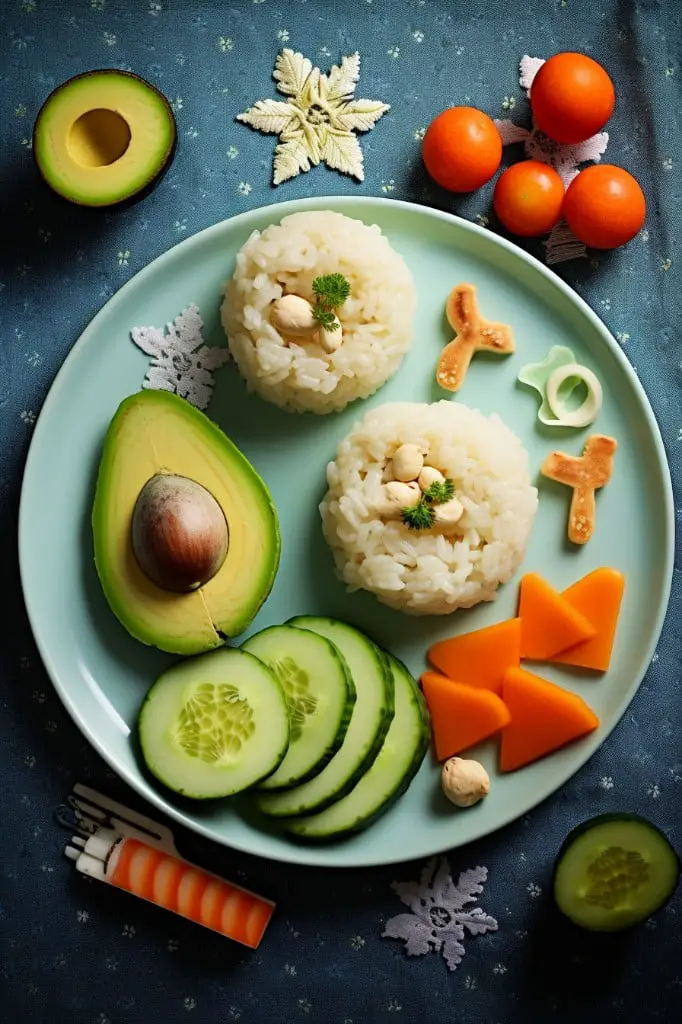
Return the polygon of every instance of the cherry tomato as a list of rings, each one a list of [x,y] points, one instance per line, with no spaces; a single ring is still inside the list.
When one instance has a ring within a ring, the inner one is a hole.
[[[565,52],[549,58],[542,66],[533,81],[530,92],[530,103],[536,127],[557,142],[568,144],[581,142],[600,131],[613,113],[615,102],[615,91],[612,81],[603,67],[591,58],[579,53]]]
[[[588,246],[600,249],[610,249],[624,244],[636,235],[643,225],[646,214],[646,202],[641,187],[633,176],[623,169],[612,165],[594,165],[584,170],[571,182],[565,196],[563,214],[572,232]]]
[[[498,129],[488,116],[475,108],[460,106],[447,109],[437,116],[428,128],[422,144],[422,155],[427,171],[436,182],[444,188],[454,192],[468,192],[479,188],[495,174],[501,161],[502,143]]]
[[[527,160],[515,164],[505,170],[497,181],[493,198],[493,207],[501,223],[513,234],[526,237],[538,236],[549,232],[560,218],[564,195],[564,186],[561,178],[555,169],[541,161]]]

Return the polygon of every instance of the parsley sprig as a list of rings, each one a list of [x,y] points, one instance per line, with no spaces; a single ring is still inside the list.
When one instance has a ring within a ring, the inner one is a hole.
[[[435,513],[432,507],[422,497],[415,505],[406,508],[402,510],[402,522],[411,529],[416,530],[428,529],[432,526],[435,520]]]
[[[350,284],[347,278],[341,273],[333,273],[315,278],[312,283],[312,287],[315,298],[315,304],[313,308],[313,317],[323,328],[329,331],[335,331],[339,326],[335,311],[346,301],[350,294]]]
[[[444,479],[446,480],[433,482],[425,492],[424,497],[428,502],[438,504],[444,503],[448,501],[454,496],[455,490],[454,482],[449,478]]]
[[[451,478],[446,478],[443,482],[435,481],[420,498],[416,504],[402,510],[402,522],[411,529],[418,530],[429,529],[435,523],[435,512],[433,506],[448,502],[455,495],[455,485]]]

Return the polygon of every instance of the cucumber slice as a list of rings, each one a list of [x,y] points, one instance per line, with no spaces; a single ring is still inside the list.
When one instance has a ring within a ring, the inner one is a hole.
[[[284,625],[271,627],[256,634],[243,644],[242,649],[256,656],[274,672],[285,692],[290,716],[290,743],[286,756],[277,770],[259,785],[260,789],[274,790],[289,787],[302,782],[321,771],[340,747],[345,736],[356,700],[355,687],[344,657],[332,642],[314,632]]]
[[[429,717],[425,702],[413,678],[401,662],[389,655],[389,662],[395,686],[395,714],[383,743],[382,749],[370,767],[349,793],[319,813],[292,819],[283,826],[287,832],[309,840],[320,840],[336,838],[365,828],[388,809],[407,789],[423,761],[430,739]]]
[[[394,714],[394,687],[393,678],[386,655],[363,634],[354,628],[336,620],[308,616],[291,619],[288,625],[317,633],[333,642],[345,657],[356,688],[356,704],[343,744],[328,764],[315,776],[305,783],[284,791],[259,795],[256,799],[257,806],[265,814],[272,817],[283,818],[320,811],[350,791],[378,754]]]
[[[284,693],[274,674],[253,655],[237,649],[223,648],[181,661],[161,675],[148,692],[138,718],[139,737],[144,761],[153,775],[169,788],[188,797],[202,799],[229,796],[251,786],[276,770],[286,753],[289,741],[289,717]]]
[[[555,863],[554,896],[559,909],[576,924],[591,931],[610,932],[622,930],[647,919],[668,900],[676,888],[680,872],[680,860],[664,834],[647,820],[637,815],[613,813],[595,817],[574,828],[564,842]]]

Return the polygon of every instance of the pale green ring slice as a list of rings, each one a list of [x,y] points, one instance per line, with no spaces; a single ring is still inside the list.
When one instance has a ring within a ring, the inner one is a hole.
[[[552,412],[557,419],[557,425],[568,426],[580,428],[592,424],[596,419],[601,409],[603,400],[603,393],[601,383],[595,374],[588,368],[576,363],[570,363],[559,367],[551,374],[546,383],[546,395],[548,404]],[[583,381],[587,389],[587,395],[584,401],[576,410],[566,410],[558,396],[560,385],[569,378],[577,378]]]

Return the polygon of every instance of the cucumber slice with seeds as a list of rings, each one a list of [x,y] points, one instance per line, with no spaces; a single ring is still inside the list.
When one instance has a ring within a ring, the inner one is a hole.
[[[680,872],[680,862],[676,853],[663,833],[646,819],[637,815],[612,813],[599,816],[585,822],[573,829],[562,846],[555,864],[554,895],[559,909],[577,925],[592,931],[611,932],[623,930],[647,919],[667,901],[676,889]]]
[[[429,717],[425,702],[413,678],[404,665],[392,656],[388,655],[395,686],[395,714],[383,743],[382,749],[372,764],[349,793],[319,813],[294,818],[283,826],[287,832],[308,840],[330,840],[364,829],[386,811],[407,789],[419,769],[429,745],[430,733]]]
[[[307,616],[293,618],[287,625],[319,633],[337,646],[346,659],[356,688],[356,703],[343,744],[323,770],[306,782],[287,790],[257,795],[256,801],[258,808],[269,817],[283,818],[320,811],[350,791],[378,755],[394,714],[394,683],[386,655],[358,630],[337,620]]]
[[[267,628],[248,639],[241,648],[263,661],[276,675],[285,692],[290,716],[290,744],[287,754],[278,769],[259,785],[261,790],[275,790],[299,784],[321,771],[340,747],[346,734],[356,700],[355,687],[344,657],[331,641],[314,632],[284,625]]]
[[[161,675],[147,694],[138,718],[139,738],[145,763],[154,776],[169,788],[189,798],[204,799],[228,796],[250,787],[276,770],[286,754],[289,742],[289,716],[284,693],[275,675],[252,654],[236,649],[223,648],[179,662]]]

